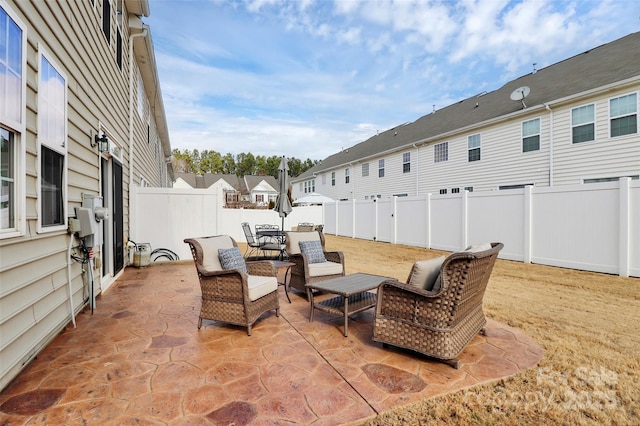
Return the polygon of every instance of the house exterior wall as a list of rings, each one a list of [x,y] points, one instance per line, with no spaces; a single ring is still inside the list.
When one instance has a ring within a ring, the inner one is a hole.
[[[112,225],[107,229],[126,238],[129,228],[129,109],[128,52],[129,38],[127,2],[122,3],[108,0],[97,0],[93,2],[52,2],[0,0],[0,6],[21,28],[23,35],[23,101],[20,106],[22,119],[17,123],[8,116],[16,109],[0,109],[0,129],[14,133],[15,167],[15,228],[0,230],[0,389],[4,388],[44,346],[70,322],[72,310],[76,313],[86,306],[89,282],[89,266],[72,261],[68,255],[69,248],[78,246],[79,240],[67,233],[68,218],[76,216],[74,208],[82,206],[84,194],[99,196],[105,187],[103,178],[114,163],[122,165],[122,199],[123,229],[116,232]],[[43,226],[43,219],[48,213],[43,201],[42,144],[46,134],[38,121],[43,117],[44,75],[43,56],[64,79],[64,132],[61,151],[64,165],[62,189],[63,223],[55,226]],[[103,274],[101,268],[92,268],[95,291],[99,294],[114,278],[112,273]],[[92,142],[95,134],[108,136],[111,148],[109,153],[101,154]],[[109,1],[109,43],[103,31],[103,1]],[[159,177],[168,171],[147,172],[152,183],[160,185]],[[122,63],[118,64],[117,34],[122,40]],[[94,249],[95,259],[107,259],[97,243]],[[158,169],[157,163],[141,165],[141,170]],[[116,8],[120,3],[123,8],[120,21]]]
[[[532,106],[489,123],[481,123],[472,128],[421,143],[416,139],[416,146],[406,146],[333,169],[318,171],[315,178],[317,192],[337,200],[352,199],[363,200],[375,197],[410,196],[430,194],[452,193],[454,187],[460,191],[470,187],[475,191],[497,190],[501,187],[532,184],[538,186],[572,185],[582,183],[587,179],[611,178],[640,175],[640,133],[636,132],[625,136],[610,137],[609,101],[613,98],[629,94],[637,94],[636,119],[640,123],[640,76],[610,87],[596,88],[587,94],[580,94],[569,100],[562,100],[546,105]],[[573,108],[595,103],[595,141],[572,143],[571,113]],[[540,146],[538,150],[523,153],[522,122],[540,119]],[[481,136],[481,160],[468,162],[468,137],[477,134]],[[448,161],[434,162],[434,146],[447,142]],[[299,189],[305,178],[292,179],[292,196],[295,200],[305,194]],[[411,171],[403,174],[402,159],[405,152],[411,152]],[[385,177],[378,177],[378,162],[384,158]],[[350,184],[344,184],[345,168],[350,168]],[[369,163],[369,176],[362,177],[362,165]],[[336,173],[336,186],[331,185],[331,172]],[[322,183],[322,174],[327,175],[326,184]]]

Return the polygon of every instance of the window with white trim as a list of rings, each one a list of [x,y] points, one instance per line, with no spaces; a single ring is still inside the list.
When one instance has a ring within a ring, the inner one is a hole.
[[[468,136],[468,162],[479,161],[481,160],[481,136],[482,135],[478,134]]]
[[[122,70],[123,48],[122,26],[123,14],[123,0],[117,0],[116,7],[116,63],[121,71]]]
[[[591,104],[571,109],[572,142],[572,144],[595,140],[595,104]]]
[[[24,212],[24,189],[25,151],[22,137],[25,129],[26,91],[26,27],[22,22],[4,2],[0,2],[0,238],[7,238],[22,235],[25,227]]]
[[[385,173],[385,170],[384,159],[380,159],[378,162],[379,174],[378,172],[379,178],[384,177]]]
[[[37,137],[40,149],[39,188],[40,208],[39,217],[41,230],[56,230],[66,227],[66,162],[67,146],[66,139],[67,131],[66,127],[67,79],[51,61],[44,52],[40,52],[40,62],[38,92],[38,133]]]
[[[335,172],[332,172],[331,175],[331,186],[335,186]]]
[[[345,184],[349,184],[350,180],[350,170],[351,169],[347,168],[345,170]]]
[[[540,149],[540,119],[538,118],[528,121],[522,122],[522,151],[525,152],[536,151]]]
[[[410,152],[405,152],[407,153],[403,153],[403,173],[409,173],[411,169],[411,163]]]
[[[440,189],[439,192],[440,195],[446,195],[448,192],[448,190],[446,189]]]
[[[456,194],[460,193],[460,188],[458,187],[454,187],[456,188],[451,188],[451,192],[452,194]]]
[[[103,5],[102,10],[102,29],[104,34],[106,38],[107,44],[110,45],[111,21],[111,5],[110,0],[103,0],[102,5]]]
[[[322,185],[326,185],[326,173],[323,173],[322,176]]]
[[[638,120],[637,112],[638,108],[637,93],[630,94],[611,99],[609,103],[610,125],[610,133],[611,137],[624,136],[622,135],[634,134],[638,132]]]
[[[449,161],[448,160],[448,142],[445,142],[434,145],[434,163],[443,162]]]
[[[363,163],[362,166],[362,177],[366,177],[369,176],[369,163]]]

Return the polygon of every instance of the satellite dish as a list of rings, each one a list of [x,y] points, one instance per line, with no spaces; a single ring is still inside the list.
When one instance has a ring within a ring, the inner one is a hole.
[[[510,98],[512,100],[517,101],[521,101],[523,108],[527,108],[524,102],[525,97],[530,93],[530,88],[527,86],[523,86],[516,89],[511,93]]]

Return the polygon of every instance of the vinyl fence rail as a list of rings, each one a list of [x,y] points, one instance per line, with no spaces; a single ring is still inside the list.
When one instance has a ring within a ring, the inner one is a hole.
[[[624,178],[619,181],[550,187],[528,186],[522,189],[442,195],[429,194],[417,197],[397,197],[372,200],[337,201],[319,206],[295,207],[285,221],[285,230],[301,222],[322,223],[327,234],[449,251],[461,250],[469,245],[494,241],[502,242],[505,246],[499,257],[504,259],[640,278],[640,181]],[[151,243],[154,248],[165,247],[179,253],[182,260],[191,256],[182,239],[194,236],[228,234],[239,241],[245,242],[240,224],[245,221],[252,223],[282,223],[276,212],[268,210],[224,209],[217,194],[209,190],[176,190],[136,188],[134,240]]]

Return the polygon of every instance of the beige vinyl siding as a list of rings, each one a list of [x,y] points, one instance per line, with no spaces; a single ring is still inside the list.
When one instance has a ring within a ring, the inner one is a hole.
[[[554,145],[554,185],[579,184],[586,178],[598,178],[636,175],[640,174],[640,133],[610,138],[609,107],[609,100],[612,98],[640,91],[640,85],[630,87],[583,99],[555,110],[554,121],[555,132]],[[571,136],[571,109],[591,103],[595,103],[595,140],[573,144]],[[628,160],[636,158],[636,162]]]
[[[474,191],[493,190],[502,185],[533,183],[540,185],[548,185],[548,164],[549,152],[548,125],[549,121],[547,112],[519,117],[493,126],[482,128],[431,143],[421,150],[419,187],[421,194],[427,193],[438,194],[440,189],[447,189],[447,193],[451,195],[451,189],[472,186]],[[540,117],[540,151],[522,152],[521,122]],[[481,134],[481,160],[468,162],[468,135]],[[448,161],[434,163],[434,145],[448,141]]]
[[[37,233],[37,225],[40,208],[37,190],[38,174],[37,105],[39,44],[43,47],[56,63],[67,78],[67,196],[65,200],[68,217],[74,215],[74,207],[81,205],[83,193],[100,194],[100,161],[97,149],[90,146],[91,129],[97,130],[99,121],[120,141],[126,141],[128,133],[128,89],[126,75],[127,62],[123,60],[123,72],[118,67],[115,60],[115,31],[112,46],[108,46],[102,32],[101,8],[92,6],[88,1],[66,2],[16,1],[8,0],[8,5],[26,25],[27,43],[27,57],[26,130],[22,140],[26,150],[25,175],[27,226],[23,237],[0,240],[0,280],[2,284],[0,294],[0,388],[4,388],[8,383],[41,348],[70,321],[67,281],[67,250],[70,236],[64,231]],[[87,274],[82,275],[82,265],[73,262],[71,268],[74,310],[79,310],[83,304],[83,280],[87,281]],[[123,167],[124,199],[128,199],[127,145],[122,143],[124,161]],[[123,33],[123,47],[127,47],[128,37]],[[115,8],[112,8],[112,22],[115,22]],[[94,277],[98,288],[100,273]],[[125,229],[128,229],[128,219],[125,214]]]
[[[382,186],[385,192],[390,191],[391,195],[404,194],[411,196],[416,196],[415,160],[416,153],[414,148],[410,149],[402,149],[386,156],[385,163],[385,178],[380,179]],[[411,152],[411,171],[407,173],[403,173],[403,154],[407,152]]]

